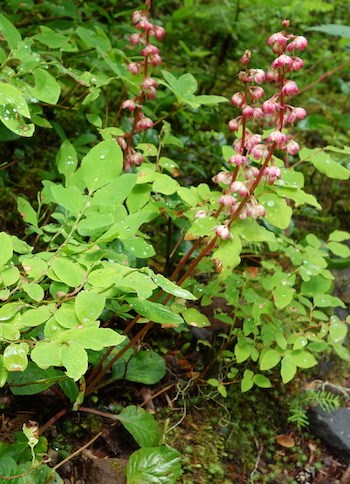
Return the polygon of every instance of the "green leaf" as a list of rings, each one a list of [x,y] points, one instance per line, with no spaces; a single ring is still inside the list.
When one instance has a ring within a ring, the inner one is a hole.
[[[153,415],[149,414],[145,409],[131,405],[124,408],[116,417],[131,434],[140,447],[151,447],[159,444],[161,436],[158,424]]]
[[[284,286],[281,284],[276,287],[272,292],[272,293],[274,300],[275,305],[277,309],[282,309],[289,305],[293,299],[294,293],[295,295],[295,291],[294,289],[290,287]]]
[[[58,33],[46,26],[40,25],[40,29],[41,33],[35,35],[34,38],[45,45],[52,49],[58,49],[69,52],[76,51],[76,47],[73,46],[69,41],[70,41],[69,37]]]
[[[71,186],[66,188],[61,185],[52,184],[50,188],[54,202],[61,206],[73,215],[77,215],[83,210],[84,204],[84,198],[79,189],[75,186]]]
[[[305,369],[307,369],[317,365],[317,361],[311,353],[305,350],[292,350],[290,353],[290,357],[297,367]]]
[[[87,354],[84,348],[78,343],[73,342],[68,345],[62,345],[61,356],[62,364],[66,369],[66,374],[75,381],[79,380],[86,372],[88,367],[88,361]]]
[[[339,321],[335,321],[330,324],[329,331],[329,336],[328,340],[333,343],[338,344],[336,343],[340,343],[343,341],[347,334],[347,325],[344,323]]]
[[[157,286],[148,275],[135,271],[128,274],[122,279],[115,284],[123,291],[132,293],[137,292],[138,297],[141,299],[146,299],[152,296],[154,290]]]
[[[47,271],[47,262],[42,259],[38,253],[33,256],[29,257],[21,258],[20,261],[25,272],[27,277],[31,279],[36,279],[41,277],[45,275]]]
[[[139,237],[135,237],[128,240],[123,241],[124,249],[132,253],[136,257],[142,259],[146,259],[155,255],[155,251],[152,245],[146,242],[143,238]]]
[[[41,68],[33,69],[32,74],[34,78],[35,83],[35,87],[28,86],[29,91],[33,96],[43,102],[50,104],[56,104],[60,96],[61,90],[60,84],[57,81],[47,70]]]
[[[105,52],[111,49],[111,44],[108,37],[103,30],[99,27],[95,25],[94,30],[85,28],[80,26],[76,29],[76,33],[85,44],[89,48],[98,48]]]
[[[111,227],[114,221],[112,214],[92,213],[80,221],[77,226],[77,230],[80,235],[92,237],[94,239],[102,235],[105,231]]]
[[[154,351],[148,350],[143,351],[139,351],[128,360],[125,366],[118,366],[119,372],[117,373],[113,371],[113,378],[118,379],[125,379],[129,381],[141,383],[148,385],[152,385],[159,382],[164,376],[166,372],[166,367],[164,359]]]
[[[281,358],[281,354],[275,350],[271,349],[267,351],[266,351],[263,356],[260,362],[260,368],[263,372],[264,371],[268,370],[276,366],[280,362]]]
[[[49,388],[57,382],[60,378],[65,377],[64,372],[51,368],[43,369],[39,368],[36,364],[30,361],[26,369],[21,372],[12,372],[9,376],[8,381],[11,391],[14,395],[33,395],[41,392]]]
[[[51,366],[62,366],[61,353],[63,347],[54,341],[50,342],[46,341],[42,341],[37,343],[35,347],[31,353],[31,358],[37,365],[39,367],[46,370]]]
[[[0,232],[0,248],[1,246],[0,255],[0,267],[6,264],[12,256],[13,254],[13,243],[11,237],[11,236],[4,232]]]
[[[34,125],[32,124],[27,125],[22,116],[30,119],[30,113],[29,108],[25,99],[21,92],[17,88],[10,84],[4,82],[0,82],[0,119],[6,127],[18,135],[24,137],[31,137],[34,131]]]
[[[0,309],[0,321],[7,321],[17,314],[24,305],[22,302],[11,302],[13,303],[8,303],[1,306]]]
[[[211,324],[208,318],[203,314],[195,308],[190,308],[185,310],[182,314],[183,317],[186,323],[191,326],[200,328],[203,327],[211,326]]]
[[[93,321],[97,319],[101,314],[105,306],[106,299],[103,295],[90,290],[91,291],[83,291],[78,294],[75,300],[75,308],[76,314],[80,322],[84,324],[89,321]]]
[[[300,158],[306,161],[311,163],[320,173],[324,174],[328,177],[334,179],[345,180],[349,179],[350,175],[350,170],[341,165],[337,161],[333,160],[331,154],[325,151],[321,151],[320,149],[313,149],[303,148],[299,153]]]
[[[78,329],[76,328],[65,331],[57,336],[57,342],[61,343],[78,344],[85,349],[90,349],[95,351],[99,351],[105,347],[114,346],[121,344],[125,340],[125,336],[121,335],[110,328],[88,327],[83,327]]]
[[[343,301],[339,298],[328,294],[317,294],[314,298],[314,302],[315,306],[320,307],[337,307],[346,308],[346,306]]]
[[[87,155],[83,158],[80,170],[81,170],[87,187],[90,192],[92,192],[117,179],[121,173],[123,157],[122,152],[115,140],[106,140],[101,142],[91,149]]]
[[[178,480],[181,474],[181,456],[179,452],[165,445],[160,446],[143,448],[134,452],[129,459],[126,468],[127,484],[175,484]]]
[[[70,178],[77,168],[78,160],[76,151],[74,147],[69,140],[65,140],[60,147],[56,157],[56,162],[57,168],[60,173],[64,175],[66,181],[66,185],[69,185]]]
[[[254,383],[253,379],[254,373],[250,370],[245,370],[244,373],[243,378],[241,381],[241,392],[245,392],[250,390],[254,385]]]
[[[350,249],[347,245],[339,243],[340,242],[331,241],[327,243],[327,245],[328,249],[334,254],[338,256],[343,258],[350,257]]]
[[[330,35],[339,36],[345,38],[350,39],[350,27],[346,25],[338,24],[322,24],[324,25],[313,26],[306,29],[306,31],[317,31],[325,33]]]
[[[0,476],[3,476],[9,478],[13,476],[17,475],[18,469],[16,461],[10,456],[6,455],[7,456],[0,457]],[[6,479],[6,481],[2,479],[2,483],[4,483],[4,484],[8,482]],[[10,479],[9,481],[15,482],[15,478],[12,479],[14,480]]]
[[[266,210],[266,214],[265,219],[270,223],[276,227],[282,229],[287,229],[290,223],[292,215],[292,209],[287,204],[285,200],[280,198],[275,194],[271,193],[267,193],[259,196],[259,202],[264,206]]]
[[[215,263],[220,270],[222,269],[224,274],[227,274],[240,264],[240,260],[241,262],[240,256],[242,249],[242,245],[239,236],[233,236],[235,237],[225,240],[219,240],[219,248],[213,251],[212,258]]]
[[[176,192],[179,187],[179,183],[173,178],[168,175],[159,173],[157,172],[155,175],[155,180],[153,183],[152,188],[153,186],[153,191],[156,192],[166,195],[170,195]]]
[[[323,295],[330,291],[332,287],[332,281],[321,276],[322,275],[312,276],[309,281],[302,282],[301,287],[301,291],[300,289],[301,294],[311,297],[317,294]]]
[[[19,213],[25,222],[30,224],[36,227],[38,226],[38,222],[37,215],[35,211],[27,200],[19,196],[17,196],[17,209]]]
[[[227,98],[222,96],[214,95],[200,95],[195,97],[195,102],[200,104],[201,105],[207,105],[211,106],[212,105],[216,105],[220,103],[224,103],[229,102]]]
[[[329,236],[329,241],[342,242],[345,240],[349,240],[350,238],[350,233],[345,231],[335,230]]]
[[[48,308],[46,306],[42,306],[42,307],[35,308],[33,309],[29,309],[24,312],[21,317],[21,325],[25,327],[34,327],[39,325],[48,320],[52,315]]]
[[[272,386],[271,381],[265,376],[260,374],[256,374],[253,378],[253,382],[259,387],[264,388],[271,388]]]
[[[214,236],[214,232],[215,228],[218,224],[217,218],[211,217],[205,217],[203,218],[199,218],[195,220],[185,236],[185,240],[193,240],[199,237],[207,236],[212,235]]]
[[[20,33],[12,23],[1,13],[0,14],[0,31],[3,37],[5,38],[10,49],[14,49],[22,39]]]
[[[189,291],[176,284],[160,274],[153,274],[155,273],[148,268],[147,272],[155,283],[164,290],[164,291],[177,297],[189,300],[196,300],[197,298]]]
[[[129,297],[125,299],[135,311],[142,316],[154,322],[166,325],[173,325],[177,326],[182,323],[183,323],[183,319],[177,314],[172,312],[169,308],[164,306],[160,304],[149,301]]]
[[[44,297],[44,291],[42,287],[38,284],[34,283],[22,283],[22,288],[26,293],[29,297],[35,301],[40,302]]]
[[[295,375],[297,370],[297,366],[291,358],[291,357],[287,355],[282,358],[281,367],[281,375],[283,383],[285,384],[287,383],[293,379]]]
[[[28,360],[27,356],[29,349],[29,345],[26,343],[20,343],[16,344],[14,343],[7,346],[4,351],[3,356],[4,367],[10,372],[17,372],[24,371],[28,364]]]
[[[81,266],[77,263],[75,263],[67,258],[61,257],[55,257],[52,264],[52,268],[54,272],[58,279],[66,284],[71,287],[78,287],[82,283],[85,273]]]

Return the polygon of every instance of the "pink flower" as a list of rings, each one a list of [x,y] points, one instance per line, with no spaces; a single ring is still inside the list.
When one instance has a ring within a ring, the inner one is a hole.
[[[287,50],[291,52],[295,50],[295,49],[299,50],[303,50],[308,47],[308,43],[307,39],[303,36],[296,36],[287,46]]]
[[[251,57],[251,52],[249,50],[245,50],[244,54],[243,55],[240,60],[243,65],[245,65],[249,64]]]
[[[285,46],[288,40],[288,37],[283,34],[285,33],[281,32],[278,32],[271,35],[268,40],[268,45],[270,45],[270,46],[276,43],[282,45],[280,46]]]
[[[150,61],[153,67],[157,67],[158,65],[162,63],[162,59],[160,55],[159,54],[155,54],[150,56]]]
[[[235,92],[231,98],[231,104],[239,108],[240,108],[245,105],[246,105],[246,102],[244,94],[240,92]]]
[[[281,90],[281,93],[284,95],[294,95],[298,93],[298,87],[296,83],[296,82],[288,80],[283,86]]]
[[[265,157],[268,154],[269,150],[267,145],[259,144],[257,144],[252,148],[251,153],[255,160],[258,160]]]
[[[218,199],[218,203],[223,205],[226,207],[230,207],[236,204],[237,202],[237,200],[233,197],[230,195],[223,195]]]
[[[286,67],[284,66],[290,67],[292,64],[292,59],[290,56],[283,54],[282,54],[274,60],[271,65],[272,68],[277,68]]]
[[[296,72],[303,68],[304,64],[304,62],[301,58],[297,57],[292,57],[292,64],[291,69]]]
[[[249,75],[247,79],[248,82],[252,82],[253,81],[257,83],[258,84],[260,84],[264,82],[266,77],[265,72],[261,69],[250,69],[249,71]]]
[[[139,74],[141,67],[141,65],[140,64],[136,62],[133,62],[129,64],[127,68],[129,71],[130,72],[135,75]]]
[[[237,154],[232,156],[231,156],[228,161],[228,162],[230,165],[234,164],[235,166],[239,166],[248,162],[248,158],[239,154]]]
[[[250,86],[248,89],[249,92],[252,98],[252,99],[257,100],[255,99],[260,99],[264,96],[265,92],[263,88],[258,86]]]
[[[140,42],[141,39],[140,34],[135,33],[130,36],[129,40],[132,45],[135,45]]]
[[[247,132],[245,143],[245,147],[249,152],[255,145],[259,144],[262,140],[262,136],[258,134],[249,134],[249,136]]]
[[[142,83],[142,87],[147,90],[148,89],[151,87],[158,87],[158,83],[153,79],[149,77],[148,77],[144,79]]]
[[[254,113],[254,109],[251,106],[247,105],[242,110],[242,116],[249,118],[252,118]]]
[[[150,55],[154,55],[159,54],[159,49],[155,46],[151,44],[148,44],[143,50],[142,48],[141,55],[142,55],[146,57]]]
[[[283,133],[280,131],[277,130],[273,132],[268,136],[267,140],[270,141],[274,142],[278,144],[285,143],[287,140],[287,136]]]
[[[238,193],[239,195],[239,196],[243,197],[249,194],[249,191],[245,184],[239,181],[234,181],[230,186],[230,191],[233,193]]]
[[[226,225],[221,225],[217,227],[216,227],[215,231],[216,235],[220,237],[221,239],[225,240],[231,237],[231,235],[229,229]]]
[[[166,33],[165,29],[163,27],[159,26],[154,26],[154,34],[157,40],[161,41],[164,37]]]
[[[231,183],[232,175],[230,172],[220,172],[212,179],[217,183],[223,183],[227,185],[228,185]]]
[[[196,219],[201,218],[205,218],[207,215],[205,211],[203,210],[198,210],[200,211],[196,212],[195,217]]]
[[[288,116],[288,121],[289,123],[293,123],[298,119],[303,119],[306,117],[307,113],[305,109],[300,107],[295,107],[290,113]]]
[[[135,110],[136,106],[134,100],[128,99],[123,102],[121,107],[123,108],[121,109],[126,109],[130,111],[131,112]]]
[[[237,131],[241,123],[239,118],[237,118],[229,121],[228,126],[231,132],[232,131]]]
[[[137,123],[136,127],[140,130],[145,130],[153,127],[153,122],[150,118],[146,117],[142,117]]]
[[[289,154],[294,156],[295,155],[300,151],[300,147],[298,143],[294,140],[290,140],[287,144],[286,147],[287,151]]]

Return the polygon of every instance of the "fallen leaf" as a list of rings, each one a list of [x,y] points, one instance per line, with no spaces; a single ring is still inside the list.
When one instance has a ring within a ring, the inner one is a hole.
[[[294,446],[295,445],[295,441],[294,440],[291,436],[290,434],[281,434],[276,437],[276,439],[277,443],[282,446],[288,448],[290,448]]]

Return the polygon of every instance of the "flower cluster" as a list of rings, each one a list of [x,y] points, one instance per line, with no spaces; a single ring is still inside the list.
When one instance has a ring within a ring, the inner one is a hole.
[[[229,158],[228,163],[234,170],[230,172],[221,172],[213,178],[215,182],[223,184],[225,188],[225,194],[217,200],[221,210],[227,218],[224,225],[216,227],[216,235],[223,239],[230,237],[229,227],[235,218],[245,219],[250,216],[255,219],[265,215],[265,208],[254,198],[254,191],[258,184],[262,182],[272,185],[275,181],[281,177],[281,170],[275,163],[273,155],[276,149],[283,152],[287,155],[296,155],[300,149],[298,143],[288,134],[284,132],[285,128],[306,116],[306,112],[303,108],[293,106],[288,98],[298,93],[298,84],[286,76],[303,68],[303,60],[295,55],[296,51],[304,50],[308,44],[306,37],[288,34],[284,30],[274,34],[268,40],[268,44],[276,56],[267,72],[258,68],[250,68],[251,52],[246,50],[241,59],[243,68],[238,76],[244,85],[244,89],[233,94],[231,98],[231,104],[240,110],[240,114],[228,123],[229,131],[241,133],[233,143],[234,154]],[[265,91],[261,85],[265,82],[274,84],[279,91],[264,101]],[[266,138],[260,132],[263,127],[272,129]],[[248,128],[248,124],[259,127],[259,133],[255,133]],[[282,24],[285,30],[290,25],[286,19]]]
[[[129,62],[127,69],[134,75],[143,75],[139,93],[134,98],[125,100],[122,104],[122,109],[126,110],[133,114],[132,127],[131,132],[124,137],[119,137],[117,140],[124,152],[124,169],[128,170],[134,165],[139,166],[143,161],[143,156],[135,151],[131,146],[132,138],[135,133],[149,129],[153,127],[153,123],[152,119],[146,116],[143,111],[143,106],[146,99],[155,99],[157,92],[158,83],[149,74],[150,68],[158,66],[162,61],[160,54],[159,48],[151,43],[151,38],[161,41],[166,33],[164,28],[150,22],[149,17],[149,10],[138,10],[132,13],[132,21],[138,31],[130,36],[129,41],[132,46],[140,45],[141,49],[140,54],[143,58],[136,62]]]

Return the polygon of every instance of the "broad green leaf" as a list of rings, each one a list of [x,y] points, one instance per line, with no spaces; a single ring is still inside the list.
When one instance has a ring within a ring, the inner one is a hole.
[[[157,287],[156,285],[148,275],[135,271],[129,273],[119,281],[116,282],[116,286],[125,292],[133,293],[137,292],[138,297],[142,300],[147,299],[152,296],[153,292]]]
[[[77,226],[77,230],[80,235],[92,237],[94,239],[102,235],[107,229],[111,227],[114,221],[112,214],[92,213],[80,221]],[[70,188],[75,188],[74,186]]]
[[[349,240],[350,238],[350,233],[345,231],[335,230],[329,236],[329,241],[342,242],[345,240]]]
[[[314,298],[314,304],[318,307],[337,307],[346,308],[346,306],[343,301],[339,298],[328,294],[317,294]]]
[[[9,265],[7,268],[3,269],[1,273],[2,284],[5,286],[10,286],[14,284],[19,280],[20,276],[20,275],[19,271],[16,266]]]
[[[295,375],[297,370],[297,366],[291,358],[290,356],[285,356],[282,358],[281,367],[281,375],[283,383],[285,384],[287,383],[293,379]]]
[[[325,33],[330,35],[339,36],[345,38],[350,39],[350,28],[348,25],[336,24],[320,24],[322,25],[314,26],[310,27],[305,30],[308,31],[317,31]]]
[[[241,392],[245,392],[250,390],[254,385],[254,383],[253,379],[254,373],[250,370],[245,370],[244,373],[243,378],[241,381]]]
[[[13,254],[13,243],[10,235],[4,232],[0,232],[0,267],[7,263],[12,256]]]
[[[59,49],[63,51],[71,52],[76,50],[76,47],[71,44],[69,37],[58,33],[46,26],[40,25],[40,29],[41,33],[35,35],[34,38],[48,47],[52,49]]]
[[[346,257],[350,257],[350,249],[347,245],[339,243],[340,242],[331,241],[327,243],[327,245],[328,249],[334,254],[340,257],[344,258]]]
[[[13,302],[2,305],[0,308],[0,321],[7,321],[13,318],[20,310],[24,305],[22,302]]]
[[[93,203],[95,207],[97,205],[102,206],[107,206],[113,211],[119,207],[120,205],[128,196],[133,190],[137,180],[137,174],[133,173],[127,173],[123,174],[113,181],[96,191],[93,197]],[[128,206],[129,211],[133,212],[135,210],[130,210],[130,207]],[[138,206],[137,210],[142,207]],[[148,195],[147,200],[148,202]]]
[[[181,298],[189,300],[196,300],[197,298],[189,291],[179,286],[162,275],[153,273],[151,270],[147,270],[147,272],[156,284],[166,292],[175,296]]]
[[[78,294],[75,300],[75,310],[78,318],[83,324],[89,321],[93,321],[97,319],[101,314],[105,306],[106,299],[103,295],[90,290],[91,291],[83,291]]]
[[[132,190],[130,194],[127,199],[126,205],[130,213],[134,213],[138,211],[148,203],[150,199],[150,194],[152,190],[151,186],[148,184],[137,184]]]
[[[6,16],[1,13],[0,14],[0,30],[1,34],[5,39],[10,49],[14,49],[22,39],[20,33],[12,23],[8,20]]]
[[[48,308],[46,306],[42,306],[40,307],[26,310],[22,315],[21,318],[21,322],[22,326],[27,327],[34,327],[39,325],[48,320],[52,315]]]
[[[46,103],[51,104],[56,104],[60,96],[61,90],[60,84],[57,81],[47,70],[40,68],[35,68],[32,72],[34,79],[35,84],[34,87],[28,86],[30,93],[36,98]]]
[[[131,405],[124,408],[116,417],[131,434],[140,447],[151,447],[159,444],[161,436],[158,424],[153,415],[149,414],[145,409]]]
[[[261,374],[257,374],[253,376],[253,381],[258,387],[265,388],[271,388],[272,386],[271,381],[265,376]]]
[[[136,257],[141,259],[145,259],[151,257],[155,255],[155,251],[152,245],[147,242],[143,238],[139,237],[135,237],[124,241],[123,242],[124,249],[130,252]]]
[[[180,187],[177,191],[177,193],[182,200],[189,205],[189,206],[194,207],[198,204],[198,197],[195,191],[190,189],[186,187]]]
[[[35,347],[31,353],[31,358],[37,365],[39,367],[45,370],[52,366],[62,366],[61,353],[63,347],[54,341],[50,342],[46,341],[42,341],[37,343]]]
[[[75,186],[64,187],[61,185],[51,184],[51,191],[53,198],[54,202],[61,206],[73,215],[77,215],[83,210],[84,204],[84,198],[79,189]]]
[[[62,304],[60,308],[54,313],[54,317],[58,324],[67,329],[74,328],[82,323],[77,317],[74,305],[72,302],[67,302]],[[76,298],[75,303],[77,299]],[[78,296],[79,298],[79,293]]]
[[[311,353],[305,350],[292,350],[290,353],[290,357],[297,367],[305,369],[307,369],[317,365],[317,361]]]
[[[82,282],[85,274],[82,268],[79,264],[74,262],[67,258],[59,257],[55,257],[52,264],[52,268],[54,272],[58,279],[66,284],[71,287],[78,287]]]
[[[220,103],[225,103],[229,101],[226,97],[215,95],[200,95],[195,97],[195,102],[200,104],[201,105],[216,105]]]
[[[342,342],[346,336],[347,334],[347,325],[344,323],[339,321],[335,321],[330,324],[329,331],[329,341],[336,344]]]
[[[308,281],[302,282],[301,287],[301,291],[300,289],[301,294],[311,297],[317,294],[323,295],[327,293],[331,290],[332,286],[332,281],[321,276],[322,275],[318,275],[313,277]]]
[[[80,329],[76,328],[68,330],[58,335],[57,342],[61,343],[78,344],[85,349],[90,349],[95,351],[99,351],[105,347],[120,345],[125,340],[125,336],[121,335],[109,328],[89,327],[83,327]]]
[[[241,363],[247,360],[250,356],[250,349],[248,344],[244,342],[245,343],[239,343],[235,345],[234,354],[235,352],[236,361],[237,363]]]
[[[15,482],[15,478],[11,479],[11,476],[13,476],[17,475],[18,469],[16,461],[10,456],[9,455],[5,455],[5,456],[0,457],[0,476],[3,476],[9,478],[9,482]],[[2,479],[3,483],[8,482],[6,479],[6,481]]]
[[[66,368],[66,374],[75,381],[79,380],[86,372],[88,367],[88,361],[87,354],[84,348],[78,343],[73,342],[68,345],[63,345],[61,352],[62,365]]]
[[[41,277],[45,275],[47,271],[47,262],[41,258],[39,254],[35,254],[34,256],[30,257],[21,258],[20,260],[23,268],[26,273],[26,276],[30,279],[36,279]]]
[[[24,137],[31,137],[34,131],[34,124],[26,124],[23,117],[30,118],[30,113],[28,105],[22,93],[14,86],[8,83],[0,82],[0,119],[5,126],[18,135]]]
[[[186,323],[191,326],[200,328],[203,327],[211,326],[211,324],[208,318],[198,310],[195,308],[187,308],[182,314],[183,317]]]
[[[6,383],[8,379],[9,374],[7,370],[4,365],[3,355],[0,355],[0,388],[3,388]],[[15,373],[10,373],[13,374]]]
[[[44,291],[42,287],[38,284],[32,283],[23,283],[22,286],[23,289],[30,298],[38,302],[40,302],[44,297]]]
[[[148,350],[140,351],[127,360],[126,365],[119,365],[115,369],[113,366],[113,379],[124,379],[131,381],[148,385],[152,385],[159,382],[164,376],[166,371],[166,367],[164,359],[154,351]]]
[[[287,204],[285,200],[280,198],[275,194],[271,193],[267,193],[259,196],[259,202],[265,207],[266,211],[266,220],[277,228],[284,229],[288,228],[291,220],[292,214],[292,209]]]
[[[218,224],[217,218],[211,217],[205,217],[203,218],[199,218],[194,221],[192,225],[189,229],[185,236],[185,240],[193,240],[199,237],[208,236],[212,235],[213,237],[215,234],[215,228]]]
[[[306,193],[305,191],[299,188],[293,189],[295,188],[277,186],[276,193],[281,197],[287,198],[294,201],[296,206],[307,204],[315,207],[321,211],[322,207],[319,203],[314,195]]]
[[[294,293],[295,295],[295,290],[292,288],[287,286],[283,286],[282,284],[276,287],[272,292],[272,293],[274,300],[275,305],[278,309],[282,309],[289,305],[293,299]]]
[[[257,222],[256,220],[250,219],[249,218],[243,221],[235,221],[234,228],[234,233],[237,234],[246,240],[250,242],[276,242],[276,237],[274,233],[268,230]]]
[[[79,36],[81,40],[85,43],[88,48],[98,48],[103,51],[107,51],[111,48],[111,44],[106,34],[100,27],[96,26],[95,25],[94,30],[90,29],[87,29],[83,27],[79,26],[76,30],[77,35]]]
[[[264,371],[268,370],[276,366],[280,362],[281,358],[281,354],[275,350],[271,349],[267,351],[266,351],[263,356],[260,362],[260,368],[263,372]]]
[[[334,179],[345,180],[349,179],[350,175],[350,170],[346,168],[333,159],[332,158],[331,154],[325,151],[321,151],[320,149],[313,149],[303,148],[299,153],[300,158],[312,164],[320,173],[324,174],[328,177]]]
[[[152,188],[153,186],[153,191],[156,192],[166,195],[170,195],[176,192],[179,187],[179,183],[173,178],[168,175],[159,173],[157,172],[155,176],[155,180],[153,183]]]
[[[24,371],[28,364],[28,360],[27,355],[29,351],[29,345],[26,343],[20,343],[16,344],[14,343],[7,346],[4,351],[3,356],[3,360],[5,368],[10,372],[17,372]]]
[[[76,151],[74,147],[69,140],[64,140],[58,151],[56,158],[56,163],[59,173],[63,174],[65,178],[66,185],[69,185],[70,178],[77,168],[78,160]]]
[[[129,297],[125,299],[135,311],[142,316],[154,322],[166,325],[173,325],[177,326],[184,322],[180,315],[172,312],[169,308],[164,306],[160,304],[149,301]]]
[[[41,392],[47,389],[57,382],[60,378],[65,377],[64,372],[51,368],[43,369],[39,368],[36,364],[30,361],[26,369],[21,372],[12,372],[9,376],[8,381],[11,391],[14,395],[33,395]]]
[[[181,474],[181,456],[179,452],[163,444],[162,446],[141,448],[133,453],[129,459],[126,468],[127,484],[175,484],[178,480]]]
[[[35,211],[29,202],[23,198],[19,196],[17,196],[17,209],[19,213],[25,222],[30,224],[36,227],[38,226],[38,222],[37,215]]]
[[[238,266],[241,260],[240,256],[242,249],[242,245],[239,237],[237,235],[230,239],[224,240],[220,240],[219,248],[214,251],[212,255],[212,258],[217,267],[219,273],[221,269],[225,275]]]
[[[106,140],[101,142],[91,149],[82,161],[80,170],[81,170],[87,187],[90,192],[92,192],[117,179],[121,173],[123,156],[120,148],[114,140]]]

